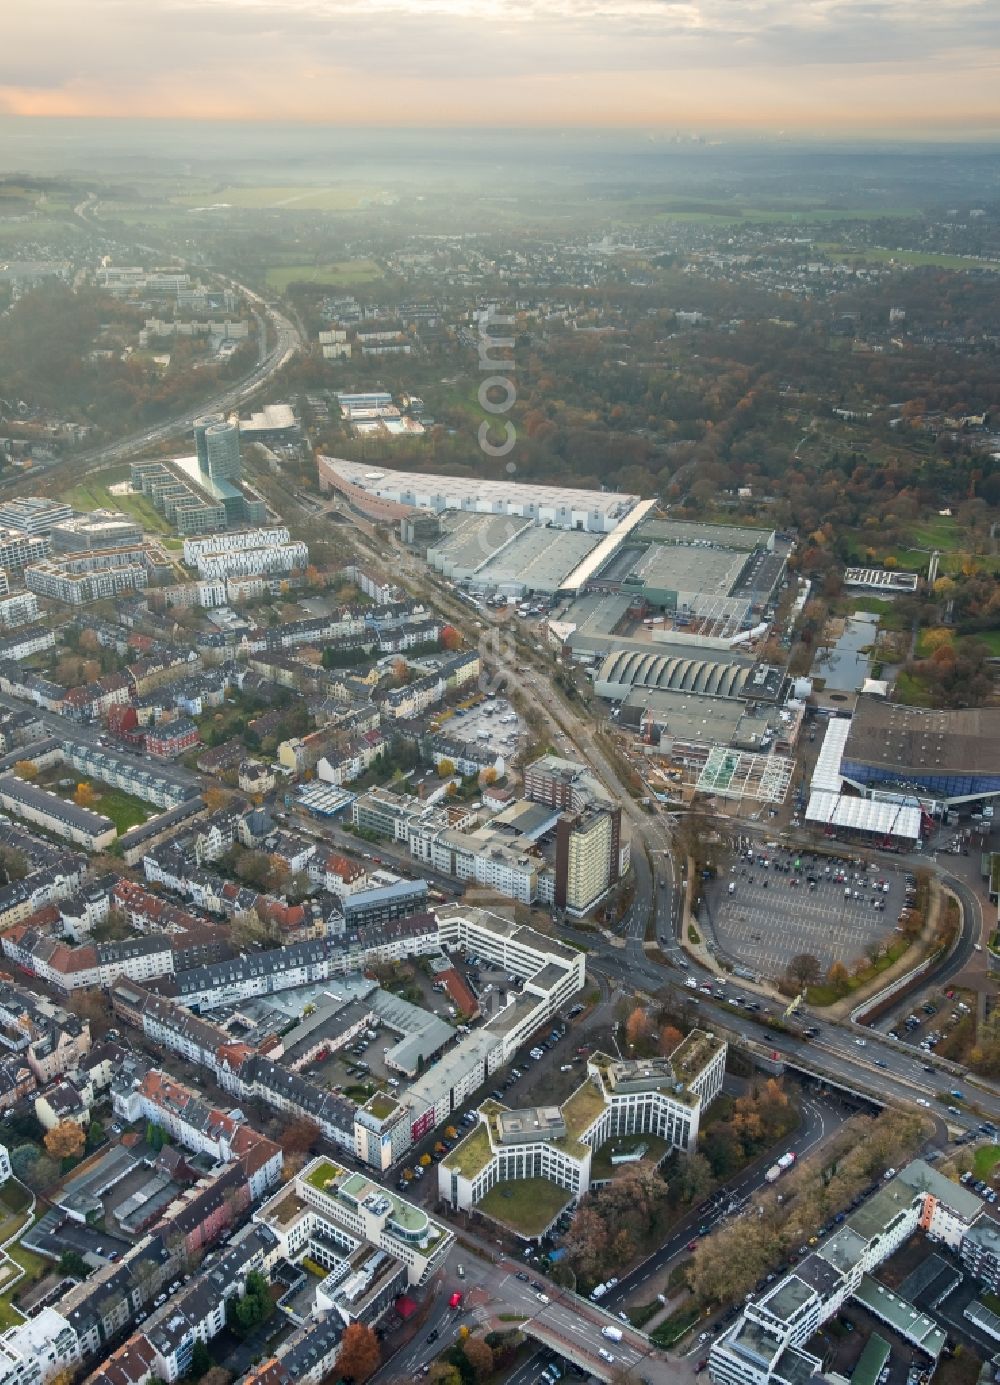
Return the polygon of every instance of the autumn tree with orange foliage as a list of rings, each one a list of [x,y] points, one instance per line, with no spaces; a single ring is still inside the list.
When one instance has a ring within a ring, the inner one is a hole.
[[[652,1026],[651,1021],[645,1009],[641,1006],[636,1006],[630,1013],[626,1022],[626,1037],[629,1044],[634,1047],[649,1037]]]
[[[336,1370],[341,1377],[356,1383],[366,1380],[378,1368],[381,1358],[379,1342],[372,1329],[360,1321],[349,1323],[344,1331],[336,1361]]]
[[[85,1145],[85,1134],[76,1122],[64,1119],[47,1132],[44,1138],[44,1144],[47,1151],[53,1158],[62,1159],[75,1157],[81,1153]]]

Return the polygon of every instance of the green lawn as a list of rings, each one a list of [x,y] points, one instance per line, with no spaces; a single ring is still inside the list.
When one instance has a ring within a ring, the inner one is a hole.
[[[155,807],[124,791],[105,784],[99,780],[88,778],[74,779],[73,788],[60,789],[56,783],[48,785],[52,790],[68,801],[73,799],[77,784],[85,783],[93,789],[96,797],[91,810],[105,815],[113,821],[120,836],[132,827],[145,822],[158,811]]]
[[[478,1210],[522,1235],[530,1237],[540,1235],[569,1202],[571,1195],[564,1189],[544,1178],[502,1181],[496,1184],[478,1205]]]
[[[52,1264],[40,1256],[24,1248],[18,1243],[7,1248],[6,1255],[26,1272],[12,1287],[9,1292],[0,1296],[0,1331],[24,1322],[24,1316],[11,1304],[10,1294],[19,1290],[23,1290],[35,1279],[39,1278],[49,1269],[53,1268]]]
[[[145,822],[159,810],[125,791],[105,785],[98,780],[93,786],[100,796],[95,808],[113,820],[120,836],[132,827]]]
[[[897,676],[895,685],[894,696],[895,700],[909,706],[928,707],[933,706],[933,699],[929,690],[919,678],[905,671],[901,671]]]
[[[699,1320],[700,1311],[697,1307],[681,1308],[670,1315],[654,1329],[651,1335],[651,1339],[657,1346],[668,1348],[676,1343]]]
[[[267,270],[266,279],[268,287],[279,292],[284,292],[292,282],[351,287],[377,281],[381,278],[381,269],[372,259],[353,259],[329,263],[322,266],[304,265],[273,266]]]
[[[962,637],[982,643],[987,647],[991,655],[995,657],[1000,657],[1000,630],[992,630],[988,631],[983,631],[967,636]]]
[[[958,524],[954,516],[937,515],[916,523],[910,527],[909,536],[911,543],[916,547],[936,549],[950,551],[960,547],[962,535]]]
[[[886,264],[892,262],[902,265],[921,267],[935,267],[955,270],[982,269],[1000,273],[1000,264],[985,260],[944,253],[918,251],[859,248],[834,244],[818,244],[816,248],[826,252],[832,257],[841,257],[847,260],[860,260]]]
[[[633,1152],[641,1146],[645,1146],[644,1160],[650,1162],[659,1162],[667,1152],[666,1142],[659,1138],[645,1133],[610,1139],[592,1157],[591,1171],[592,1179],[610,1178],[626,1169],[633,1167],[629,1164],[613,1165],[611,1161],[612,1155]]]
[[[853,611],[878,615],[880,628],[884,630],[902,630],[909,627],[899,614],[899,609],[896,603],[891,599],[872,596],[863,596],[852,599],[851,605]]]
[[[973,1169],[975,1176],[982,1181],[989,1178],[994,1168],[1000,1161],[1000,1145],[986,1145],[980,1147],[975,1151]]]
[[[118,468],[115,473],[107,473],[102,477],[89,478],[63,494],[61,498],[76,509],[88,511],[99,508],[115,510],[135,520],[152,533],[169,534],[173,532],[172,527],[145,496],[138,494],[112,494],[107,487],[127,477],[127,469]]]

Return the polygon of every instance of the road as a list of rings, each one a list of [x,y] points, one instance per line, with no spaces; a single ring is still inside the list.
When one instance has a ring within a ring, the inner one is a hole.
[[[766,1184],[765,1173],[777,1155],[773,1152],[741,1173],[678,1223],[662,1246],[635,1267],[605,1296],[603,1303],[611,1308],[633,1299],[638,1303],[651,1300],[654,1290],[642,1288],[686,1250],[686,1246],[707,1227],[713,1229],[733,1215],[738,1215],[748,1199]],[[817,1147],[843,1123],[846,1114],[840,1103],[829,1095],[805,1094],[802,1099],[803,1123],[798,1132],[786,1142],[786,1149],[801,1158]]]
[[[232,281],[232,287],[255,305],[255,315],[258,319],[260,352],[257,364],[249,374],[212,397],[162,423],[105,446],[71,458],[74,464],[83,466],[86,471],[92,471],[126,459],[155,445],[189,433],[196,419],[205,414],[217,412],[228,413],[238,408],[289,361],[301,346],[301,338],[297,328],[284,314],[268,306],[261,297],[244,285]],[[267,350],[263,321],[266,317],[276,330],[275,346]]]
[[[619,939],[580,932],[577,939],[588,949],[588,967],[622,990],[642,989],[654,994],[671,991],[678,1002],[698,1007],[694,1017],[760,1049],[821,1067],[831,1079],[902,1102],[929,1102],[932,1115],[943,1114],[937,1095],[959,1084],[930,1058],[869,1029],[817,1020],[823,1029],[821,1039],[812,1043],[786,1035],[776,1035],[749,1012],[736,1013],[720,1006],[715,998],[687,988],[686,979],[714,980],[714,974],[686,956],[678,941],[683,919],[683,877],[674,862],[669,821],[660,809],[650,812],[635,801],[610,759],[604,742],[585,709],[572,709],[550,680],[555,669],[549,657],[537,655],[530,633],[515,626],[504,630],[498,648],[483,640],[483,660],[528,694],[555,744],[587,761],[622,807],[631,838],[635,890]],[[963,905],[962,937],[952,954],[932,975],[936,984],[965,965],[982,931],[982,909],[975,892],[932,860],[875,854],[889,868],[922,866],[936,871],[941,884],[955,893]],[[470,610],[393,539],[393,560],[399,571],[463,627],[469,624]],[[987,1086],[973,1088],[965,1077],[959,1083],[992,1119],[1000,1119],[1000,1093]],[[740,821],[739,829],[762,839],[775,835],[773,825]],[[664,959],[654,961],[644,944],[649,921]],[[956,1128],[973,1129],[981,1118],[964,1112],[948,1118]],[[793,831],[782,836],[813,847],[811,837]],[[333,832],[333,838],[346,847],[358,844]],[[366,537],[369,528],[362,520],[356,527]],[[394,859],[408,861],[402,852]]]
[[[608,1379],[613,1370],[637,1371],[656,1385],[677,1382],[677,1368],[643,1336],[608,1313],[546,1282],[542,1297],[527,1279],[516,1278],[526,1273],[515,1263],[504,1259],[497,1264],[457,1248],[452,1252],[445,1276],[434,1284],[431,1311],[415,1338],[388,1361],[375,1379],[413,1379],[456,1339],[460,1326],[483,1327],[503,1313],[518,1321],[509,1322],[561,1356],[574,1360],[593,1374]],[[511,1379],[536,1380],[542,1357],[533,1355]],[[466,1298],[461,1312],[448,1308],[448,1299],[455,1288]],[[623,1334],[620,1343],[603,1337],[601,1328],[609,1325]],[[610,1363],[599,1355],[602,1349],[615,1359]],[[458,1278],[457,1267],[461,1263],[465,1277]],[[495,1324],[502,1330],[505,1322]]]
[[[51,463],[34,467],[30,475],[35,478],[69,463],[85,474],[127,459],[159,443],[168,441],[189,432],[197,418],[207,413],[228,412],[238,408],[286,364],[302,345],[301,336],[296,326],[286,315],[271,306],[256,292],[238,281],[219,275],[235,291],[248,301],[258,324],[258,362],[248,374],[211,397],[163,422],[101,447]],[[93,193],[74,207],[74,213],[88,228],[93,228],[91,214],[97,199]],[[275,345],[268,350],[265,322],[270,322],[276,333]],[[0,482],[0,486],[17,485],[24,477],[14,476]]]

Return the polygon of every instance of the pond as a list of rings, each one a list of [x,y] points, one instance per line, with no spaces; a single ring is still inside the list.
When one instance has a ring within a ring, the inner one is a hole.
[[[860,691],[868,674],[870,662],[869,650],[874,646],[878,629],[878,616],[866,613],[858,613],[848,618],[843,632],[834,645],[819,652],[813,666],[814,676],[824,678],[826,691],[835,690],[849,692]]]

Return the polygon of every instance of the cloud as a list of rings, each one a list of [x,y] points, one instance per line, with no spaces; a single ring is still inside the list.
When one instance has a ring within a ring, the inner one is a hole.
[[[875,113],[889,121],[956,117],[974,108],[978,119],[994,120],[1000,48],[1000,7],[992,0],[940,0],[915,7],[912,0],[146,0],[88,0],[38,0],[9,16],[0,83],[0,108],[16,112],[309,118],[350,123],[613,123],[750,124],[855,121]]]

